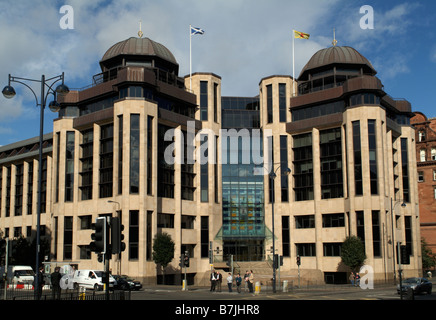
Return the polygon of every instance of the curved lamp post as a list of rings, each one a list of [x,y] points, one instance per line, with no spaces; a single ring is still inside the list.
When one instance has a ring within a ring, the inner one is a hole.
[[[35,271],[38,275],[39,270],[40,232],[41,197],[42,181],[42,164],[43,142],[43,134],[44,110],[48,95],[53,93],[54,99],[49,105],[50,110],[54,112],[59,111],[60,106],[56,99],[56,94],[65,94],[69,92],[69,88],[64,83],[64,72],[63,74],[47,79],[42,75],[40,80],[16,77],[9,75],[8,85],[1,91],[5,98],[10,99],[16,95],[15,89],[11,86],[11,82],[14,82],[22,84],[31,90],[36,100],[36,106],[40,106],[40,124],[39,147],[39,160],[37,199],[37,223],[36,230],[37,228],[36,241],[36,262]],[[41,93],[39,102],[37,96],[33,89],[23,81],[38,82],[41,86]],[[40,298],[39,293],[39,279],[36,275],[34,288],[35,292],[35,297]],[[55,90],[53,90],[53,86],[59,81],[63,82],[57,86]],[[44,92],[47,86],[47,93]]]
[[[274,216],[274,202],[275,204],[274,180],[277,176],[276,173],[281,166],[281,163],[275,170],[269,174],[270,182],[271,194],[272,216],[272,238],[273,244],[272,248],[273,254],[273,283],[272,285],[273,289],[273,293],[276,293],[276,267],[274,263],[275,259],[275,237]],[[283,170],[282,169],[282,174],[284,174],[288,175],[291,173],[291,169],[287,168]],[[278,264],[278,260],[277,258],[277,262]]]

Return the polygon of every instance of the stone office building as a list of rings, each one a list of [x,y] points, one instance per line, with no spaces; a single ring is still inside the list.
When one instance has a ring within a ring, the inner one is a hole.
[[[258,97],[221,97],[221,77],[212,73],[196,73],[181,79],[175,57],[165,46],[147,38],[129,38],[110,47],[100,61],[102,72],[94,76],[92,85],[62,97],[59,117],[53,122],[53,133],[44,136],[42,235],[51,238],[51,261],[75,264],[80,268],[103,268],[89,248],[91,225],[99,215],[120,216],[124,227],[126,251],[111,261],[112,272],[126,274],[153,284],[162,277],[152,259],[153,237],[162,231],[170,234],[176,246],[174,259],[165,272],[173,283],[180,283],[179,255],[187,250],[191,258],[188,270],[189,283],[208,284],[211,262],[217,267],[232,254],[236,267],[245,268],[260,262],[270,266],[273,238],[277,254],[283,256],[282,278],[297,275],[296,255],[301,257],[301,276],[313,281],[340,282],[346,281],[349,270],[340,263],[341,244],[347,236],[358,235],[364,243],[367,255],[366,264],[373,267],[375,279],[392,279],[398,268],[394,247],[398,241],[407,246],[412,263],[405,267],[405,275],[417,275],[421,267],[420,240],[414,130],[410,125],[411,107],[408,101],[393,99],[385,93],[371,63],[353,48],[336,46],[321,50],[312,57],[296,80],[284,74],[260,79]],[[0,147],[0,229],[7,236],[31,236],[36,224],[36,204],[37,138]],[[244,163],[244,138],[238,137],[235,150],[230,147],[232,137],[222,135],[220,129],[248,130],[252,155]],[[193,147],[216,157],[207,163],[187,161]],[[268,158],[273,170],[264,174],[257,174],[265,166],[254,159],[253,150]],[[254,144],[254,131],[260,130],[264,144]],[[180,161],[168,161],[169,154]]]

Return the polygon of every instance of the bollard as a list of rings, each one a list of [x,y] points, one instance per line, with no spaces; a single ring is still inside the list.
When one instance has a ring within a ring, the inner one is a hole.
[[[284,280],[283,283],[283,291],[284,293],[288,292],[288,280]]]
[[[260,287],[260,283],[259,281],[255,283],[255,292],[253,292],[257,295],[260,294],[261,286]]]
[[[182,291],[186,291],[186,280],[183,280],[182,283]]]
[[[85,300],[86,288],[82,287],[80,287],[79,292],[79,300]]]

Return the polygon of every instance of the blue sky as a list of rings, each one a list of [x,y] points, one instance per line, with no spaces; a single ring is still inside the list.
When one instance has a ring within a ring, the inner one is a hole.
[[[42,74],[52,77],[65,72],[66,84],[71,88],[81,88],[91,84],[93,75],[101,72],[98,62],[108,48],[114,44],[137,34],[141,19],[144,36],[163,44],[174,54],[180,66],[179,76],[189,75],[189,24],[204,29],[206,34],[194,36],[192,44],[193,72],[212,72],[222,77],[222,96],[255,96],[259,94],[258,85],[262,78],[272,75],[292,75],[292,29],[311,34],[310,40],[295,40],[295,72],[296,76],[316,51],[331,46],[334,27],[339,46],[352,46],[372,62],[388,94],[395,98],[404,98],[411,102],[413,111],[421,111],[429,117],[436,117],[435,99],[436,81],[434,76],[436,69],[436,1],[426,0],[409,2],[398,0],[223,0],[91,0],[50,1],[44,0],[0,1],[0,87],[7,85],[8,74],[19,77],[40,79]],[[0,95],[0,146],[39,136],[39,109],[30,90],[19,84],[14,84],[18,96],[9,100]],[[70,5],[74,11],[74,29],[62,29],[59,23],[65,14],[58,12],[63,5]],[[374,13],[374,29],[362,29],[359,24],[364,16],[359,10],[364,5],[372,6]],[[45,112],[45,132],[52,132],[52,120],[57,116],[47,108]],[[34,89],[38,96],[40,88],[37,84]]]

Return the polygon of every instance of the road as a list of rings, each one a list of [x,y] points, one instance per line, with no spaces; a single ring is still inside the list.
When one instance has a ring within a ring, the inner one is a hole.
[[[161,286],[151,287],[147,287],[140,291],[132,292],[131,296],[131,300],[227,300],[247,301],[254,300],[400,300],[400,296],[396,292],[395,286],[384,285],[371,289],[361,289],[360,287],[342,286],[325,286],[318,288],[293,289],[286,293],[279,291],[275,294],[270,291],[257,294],[251,294],[247,292],[243,292],[239,294],[235,291],[231,293],[225,291],[219,292],[210,292],[208,288],[192,288],[187,291],[182,291],[180,287]],[[430,295],[418,295],[414,296],[414,300],[436,300],[436,293],[434,292]],[[406,301],[406,295],[402,298]]]

